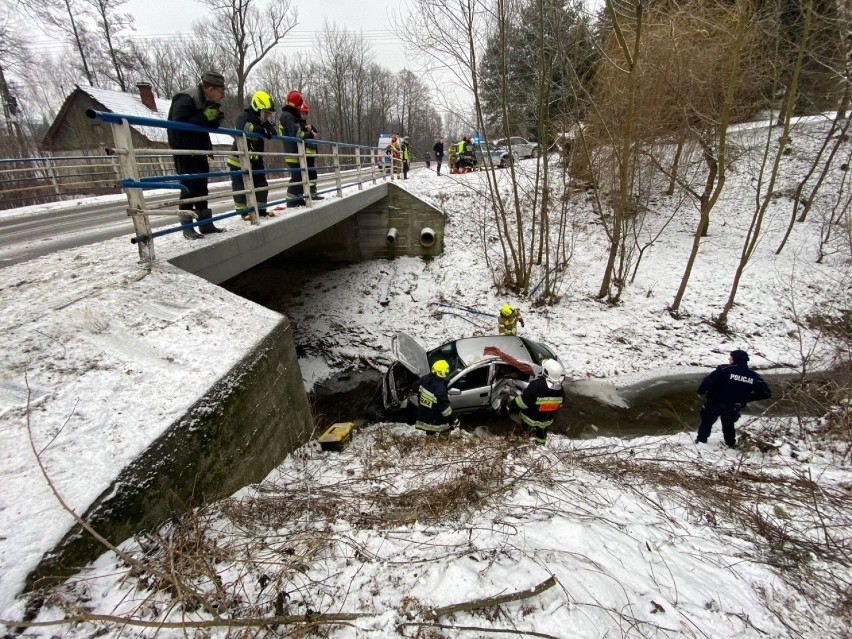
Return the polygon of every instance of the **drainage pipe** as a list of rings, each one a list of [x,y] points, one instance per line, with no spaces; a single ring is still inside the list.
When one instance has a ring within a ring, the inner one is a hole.
[[[387,244],[394,244],[396,240],[397,232],[397,228],[392,228],[387,231],[386,240]]]
[[[428,248],[434,245],[436,240],[436,235],[433,229],[426,227],[421,230],[420,235],[420,242],[421,246]]]

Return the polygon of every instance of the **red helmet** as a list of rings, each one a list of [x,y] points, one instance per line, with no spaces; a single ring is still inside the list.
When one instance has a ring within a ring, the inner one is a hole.
[[[303,103],[303,99],[301,93],[296,90],[291,90],[287,95],[286,101],[288,105],[293,106],[297,108]]]
[[[395,134],[394,133],[391,137],[392,142],[393,141],[397,141],[398,140],[398,136]]]

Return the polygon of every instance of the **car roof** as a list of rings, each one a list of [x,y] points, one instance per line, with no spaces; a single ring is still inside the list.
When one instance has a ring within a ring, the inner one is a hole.
[[[511,357],[520,361],[527,362],[532,361],[529,351],[519,337],[506,335],[492,335],[488,336],[464,338],[455,341],[457,355],[465,367],[469,366],[478,361],[493,358],[493,355],[485,355],[483,350],[487,347],[494,347]]]

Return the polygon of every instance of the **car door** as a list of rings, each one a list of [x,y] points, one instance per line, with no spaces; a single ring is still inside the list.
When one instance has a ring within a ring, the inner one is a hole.
[[[490,385],[491,363],[486,361],[477,363],[460,371],[451,378],[448,384],[448,391],[451,404],[454,412],[464,413],[488,408],[490,404],[491,385]]]

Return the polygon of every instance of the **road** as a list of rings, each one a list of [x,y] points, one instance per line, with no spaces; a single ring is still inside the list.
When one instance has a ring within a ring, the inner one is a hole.
[[[52,210],[36,211],[29,215],[6,218],[0,217],[0,268],[46,255],[62,250],[86,245],[126,235],[129,241],[135,234],[132,222],[126,214],[127,202],[123,199],[112,203],[82,204],[75,207]],[[211,198],[210,205],[215,216],[234,209],[233,201],[225,193],[218,202]],[[177,220],[172,216],[150,216],[151,224],[154,229],[176,224]],[[270,201],[282,198],[286,187],[285,181],[276,181],[284,186],[275,186],[270,192]],[[334,182],[334,175],[319,178],[319,187],[321,191],[332,186]],[[211,184],[211,194],[224,190],[229,193],[230,183]],[[174,195],[147,196],[146,200],[151,203],[175,197]]]

